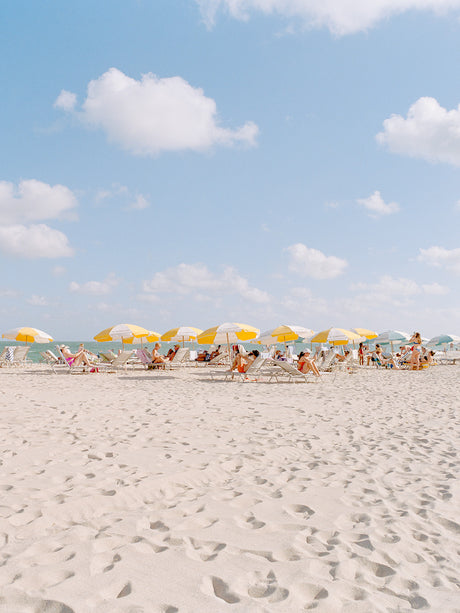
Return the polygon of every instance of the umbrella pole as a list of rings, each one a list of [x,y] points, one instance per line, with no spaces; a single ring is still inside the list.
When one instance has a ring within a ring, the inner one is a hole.
[[[228,333],[226,333],[227,341],[228,353],[231,359],[230,346],[229,337]]]

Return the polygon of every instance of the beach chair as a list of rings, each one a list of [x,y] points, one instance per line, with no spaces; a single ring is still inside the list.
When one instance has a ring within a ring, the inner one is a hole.
[[[266,371],[267,364],[273,361],[259,355],[249,366],[247,371],[245,373],[241,373],[235,370],[217,371],[210,371],[211,378],[217,380],[229,381],[240,380],[249,380],[258,381],[260,377],[271,374]]]
[[[31,363],[31,361],[27,360],[27,356],[30,350],[30,346],[15,346],[14,356],[12,361],[12,365],[17,367],[24,366],[28,363]]]
[[[105,364],[103,363],[110,364],[117,357],[115,353],[113,351],[109,350],[106,352],[99,352],[100,357],[101,359],[101,363]]]
[[[133,356],[133,350],[124,350],[118,355],[108,364],[98,364],[98,368],[100,366],[103,372],[115,372],[119,370],[127,370],[128,364]]]
[[[326,372],[330,371],[334,362],[336,361],[336,357],[335,355],[336,351],[334,347],[329,350],[325,356],[321,365],[318,365],[318,369],[321,371]]]
[[[16,346],[5,346],[0,356],[0,367],[8,367],[12,365],[13,363]]]
[[[200,364],[206,366],[212,366],[225,365],[229,366],[231,363],[231,359],[227,347],[222,349],[221,353],[214,358],[208,362],[196,362],[196,364]]]
[[[165,363],[167,368],[182,367],[190,363],[190,350],[187,348],[179,348],[173,358],[169,362]]]
[[[56,367],[60,366],[64,366],[61,359],[57,356],[50,350],[44,352],[40,352],[41,360],[43,362],[46,364],[56,373]]]
[[[269,380],[275,379],[276,382],[285,381],[296,383],[297,382],[316,382],[320,381],[320,377],[313,376],[313,373],[302,373],[291,363],[284,361],[275,361],[271,363],[276,364],[277,370],[273,370]]]

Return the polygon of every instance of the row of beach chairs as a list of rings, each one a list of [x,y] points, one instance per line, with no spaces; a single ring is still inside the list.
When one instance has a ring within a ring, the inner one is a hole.
[[[27,357],[31,346],[6,346],[2,351],[0,355],[0,367],[13,367],[24,366],[31,363]]]

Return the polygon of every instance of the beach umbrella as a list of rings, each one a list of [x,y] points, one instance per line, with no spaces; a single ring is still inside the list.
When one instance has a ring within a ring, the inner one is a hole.
[[[102,342],[114,341],[119,340],[124,344],[134,337],[135,338],[147,338],[152,334],[151,331],[139,326],[131,324],[118,324],[102,331],[93,337],[95,341]],[[160,335],[156,335],[159,337],[154,340],[158,340]]]
[[[227,344],[229,353],[230,355],[230,343],[237,343],[240,341],[248,341],[253,339],[259,334],[260,330],[250,325],[232,322],[228,322],[217,326],[215,326],[206,330],[197,336],[197,342],[200,344]]]
[[[181,326],[172,329],[166,332],[161,336],[161,340],[167,342],[180,342],[183,346],[185,341],[193,341],[197,339],[197,336],[203,332],[202,330],[195,327],[187,326]]]
[[[351,332],[352,331],[359,335],[364,337],[369,340],[372,339],[376,338],[378,336],[377,332],[370,330],[362,328],[351,328]]]
[[[2,337],[11,340],[21,341],[27,343],[31,342],[42,343],[48,343],[53,341],[53,339],[50,335],[43,331],[32,327],[19,327],[8,331],[2,334]]]
[[[448,344],[453,343],[455,344],[460,343],[460,337],[456,335],[450,334],[444,334],[433,337],[426,344],[427,347],[434,347]]]
[[[363,336],[349,330],[333,327],[318,333],[311,338],[308,339],[310,343],[325,343],[327,342],[333,345],[345,345],[356,341],[359,342],[362,340]]]
[[[157,342],[161,337],[159,333],[152,331],[148,331],[148,336],[136,337],[134,336],[130,338],[125,338],[123,341],[124,344],[141,344],[142,347],[143,342],[149,343],[153,342]]]
[[[411,337],[410,335],[404,332],[396,330],[388,330],[381,333],[376,337],[372,339],[373,343],[380,344],[390,344],[392,353],[393,351],[393,343],[407,343]]]
[[[290,341],[295,341],[301,338],[308,338],[313,335],[313,330],[301,326],[291,325],[281,325],[276,328],[264,332],[254,339],[251,342],[263,345],[271,345],[279,343],[283,343],[285,344]]]

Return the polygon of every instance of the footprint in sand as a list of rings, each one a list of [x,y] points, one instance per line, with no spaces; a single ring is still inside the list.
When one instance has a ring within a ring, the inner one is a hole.
[[[268,602],[273,603],[280,602],[286,599],[290,591],[279,586],[274,571],[269,571],[265,576],[262,572],[256,571],[249,576],[249,584],[247,588],[247,593],[251,598],[260,599],[268,599]]]
[[[17,590],[10,590],[0,597],[0,613],[33,613],[37,611],[45,613],[75,613],[73,609],[66,605],[65,603],[53,600],[47,600],[37,597],[30,596],[24,592]]]
[[[186,545],[186,554],[191,558],[201,560],[207,562],[215,559],[220,551],[226,548],[226,543],[211,541],[201,541],[190,537],[185,539]]]
[[[307,506],[302,504],[293,504],[291,505],[285,505],[284,510],[290,515],[300,519],[307,520],[316,512]]]
[[[223,600],[229,604],[234,604],[240,601],[240,599],[237,594],[231,591],[229,585],[224,581],[220,578],[215,576],[210,576],[208,577],[204,577],[202,584],[202,589],[204,593],[211,595]]]
[[[265,522],[259,521],[256,518],[252,513],[246,513],[245,515],[239,516],[235,518],[235,522],[241,527],[249,529],[259,529],[265,526]]]

